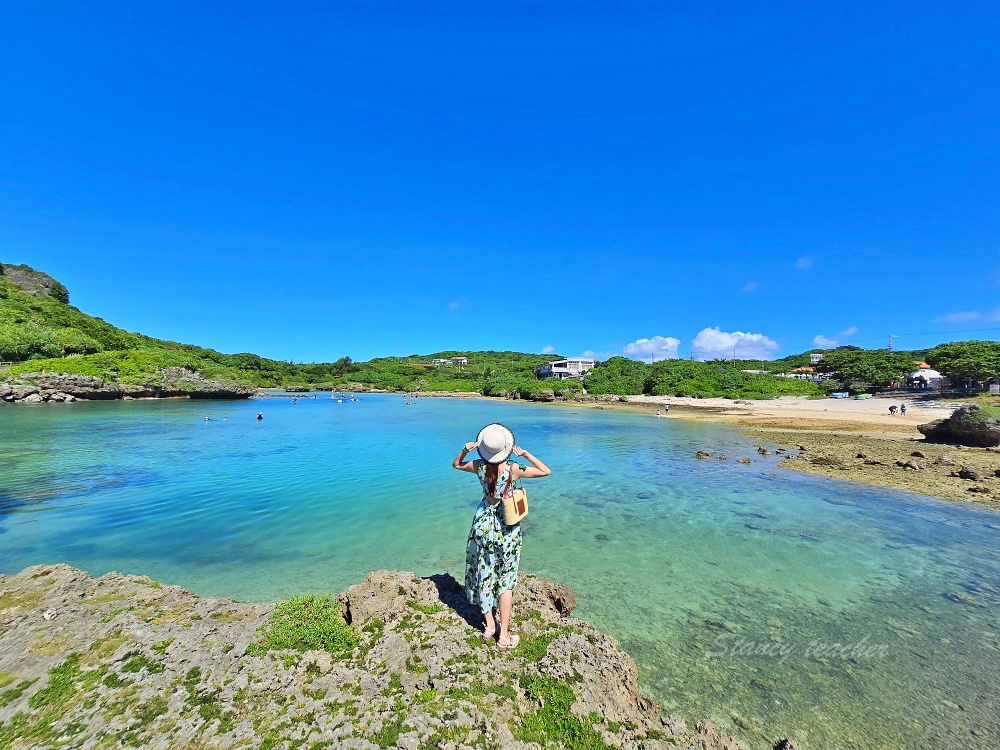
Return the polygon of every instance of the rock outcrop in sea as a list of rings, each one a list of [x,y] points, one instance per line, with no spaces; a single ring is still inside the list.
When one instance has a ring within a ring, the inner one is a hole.
[[[49,373],[27,373],[0,385],[0,401],[11,403],[41,403],[70,402],[78,400],[100,400],[153,398],[245,399],[255,394],[257,389],[250,386],[206,379],[194,370],[184,367],[170,367],[159,369],[141,384],[125,384],[108,382],[98,377]]]
[[[273,628],[275,606],[206,598],[141,577],[111,573],[96,579],[67,565],[31,567],[14,576],[0,576],[0,746],[7,747],[292,748],[539,748],[550,742],[564,747],[735,750],[741,745],[703,720],[693,730],[679,717],[662,715],[659,706],[638,692],[636,666],[611,637],[570,616],[576,600],[568,588],[526,575],[516,593],[515,619],[522,641],[515,651],[501,651],[483,639],[462,587],[449,574],[423,578],[404,572],[376,571],[337,598],[352,648],[343,652],[283,650],[261,646],[261,627]]]
[[[1000,416],[994,416],[977,404],[963,406],[955,410],[949,418],[917,426],[918,430],[924,435],[925,439],[931,442],[948,443],[976,447],[991,447],[1000,446]]]

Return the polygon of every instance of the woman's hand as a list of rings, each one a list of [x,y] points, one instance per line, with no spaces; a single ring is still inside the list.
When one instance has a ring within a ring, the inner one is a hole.
[[[465,471],[472,473],[476,473],[475,461],[471,461],[465,462],[466,455],[477,448],[479,444],[478,442],[468,442],[454,459],[452,465],[454,469]]]
[[[531,463],[531,467],[522,468],[517,471],[517,478],[537,478],[547,476],[551,474],[551,470],[543,463],[527,451],[517,446],[512,449],[512,453],[519,458],[524,457]]]

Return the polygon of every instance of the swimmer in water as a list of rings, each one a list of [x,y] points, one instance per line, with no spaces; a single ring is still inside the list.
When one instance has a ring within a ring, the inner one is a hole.
[[[264,417],[262,412],[258,412],[257,416],[256,418],[258,422],[261,422],[262,421]]]

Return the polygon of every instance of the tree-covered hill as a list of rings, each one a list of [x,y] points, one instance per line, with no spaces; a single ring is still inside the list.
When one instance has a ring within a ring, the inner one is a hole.
[[[746,371],[760,369],[760,360],[698,362],[668,359],[651,365],[616,356],[602,363],[581,381],[538,381],[534,373],[540,364],[560,356],[488,351],[446,351],[429,354],[378,358],[358,363],[345,356],[329,363],[299,364],[270,359],[250,353],[226,354],[197,346],[152,338],[116,327],[69,304],[69,291],[58,280],[24,265],[0,265],[0,362],[13,362],[9,372],[15,376],[36,372],[97,376],[111,383],[141,384],[160,368],[189,367],[205,378],[264,387],[294,386],[409,391],[479,392],[488,395],[517,394],[528,398],[546,390],[569,395],[585,387],[590,393],[710,396],[757,398],[785,395],[820,395],[824,390],[811,382]],[[925,360],[958,383],[979,388],[991,377],[1000,376],[1000,343],[988,341],[951,342],[916,352],[891,352],[846,346],[826,351],[818,370],[832,375],[825,388],[859,390],[902,382],[917,360]],[[810,351],[763,363],[770,374],[785,372],[809,363]],[[450,361],[459,356],[467,359],[466,364]]]
[[[154,338],[126,331],[69,304],[69,293],[59,281],[28,266],[4,264],[0,266],[0,361],[15,363],[10,369],[13,376],[41,371],[102,377],[105,381],[129,384],[140,383],[159,368],[189,366],[204,377],[269,387],[286,385],[373,388],[393,390],[436,390],[482,392],[490,383],[505,382],[508,391],[521,390],[525,395],[535,388],[534,369],[553,356],[491,351],[469,352],[447,351],[430,354],[380,358],[356,364],[347,356],[330,363],[298,364],[265,358],[251,353],[224,354],[211,349]],[[433,366],[432,360],[466,356],[468,363]]]

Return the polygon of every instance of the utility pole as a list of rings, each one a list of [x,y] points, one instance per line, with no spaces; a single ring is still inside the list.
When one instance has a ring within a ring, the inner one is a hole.
[[[895,334],[890,334],[888,337],[888,351],[891,352],[893,351],[893,339],[899,335]]]
[[[733,359],[733,366],[735,369],[736,365],[736,347],[734,344]]]
[[[621,355],[623,359],[625,356],[625,349],[624,342],[622,339],[621,343],[622,355]]]

